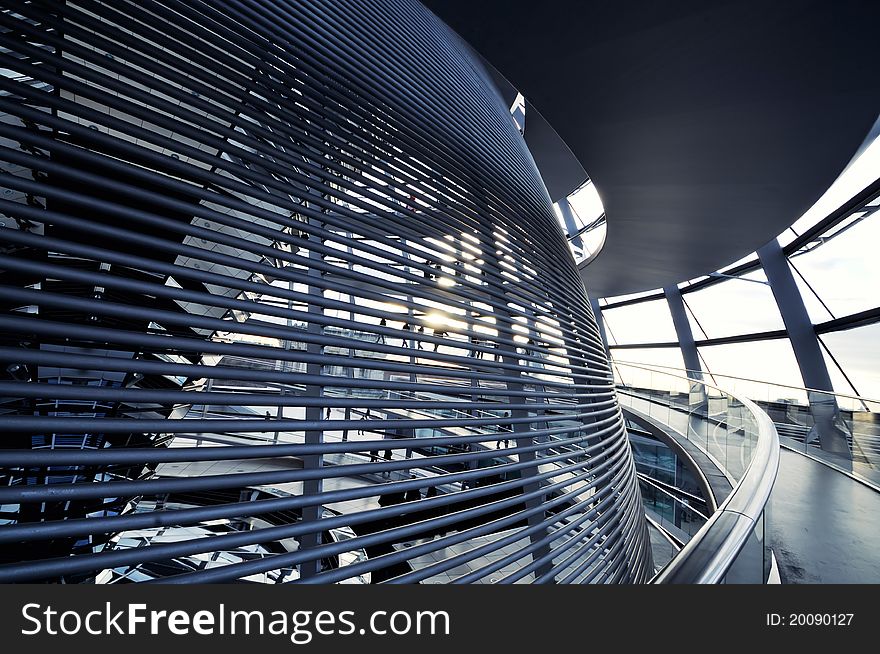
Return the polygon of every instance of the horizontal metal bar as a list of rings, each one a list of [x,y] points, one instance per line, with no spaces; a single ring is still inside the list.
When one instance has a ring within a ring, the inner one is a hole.
[[[0,566],[0,582],[19,581],[73,572],[82,572],[113,566],[215,550],[222,540],[220,549],[287,538],[318,528],[319,524],[297,524],[288,526],[264,528],[232,535],[217,536],[209,542],[199,539],[167,544],[154,545],[134,551],[104,552],[64,559],[46,560],[26,565]],[[385,534],[381,533],[323,547],[321,551],[300,551],[292,555],[278,555],[285,565],[347,551],[353,547],[392,540]],[[497,510],[502,507],[521,503],[529,494],[523,494],[433,520],[435,526],[447,526],[464,520],[469,516],[479,515]],[[396,535],[403,536],[424,530],[425,525],[417,524],[396,528]],[[447,496],[430,500],[420,500],[419,504],[427,507],[442,506],[454,500]],[[533,496],[543,496],[555,489],[570,485],[571,481],[557,483],[533,492]],[[225,566],[208,575],[216,582],[219,574],[229,576],[232,570],[224,569],[232,566]],[[173,578],[179,583],[193,577],[185,575],[177,575]],[[362,517],[370,517],[377,512],[373,510],[365,513]],[[522,520],[522,515],[514,514],[513,521]],[[587,478],[591,473],[583,473],[582,478]],[[266,565],[266,561],[252,563]],[[281,566],[270,565],[268,569]]]
[[[652,566],[632,458],[613,385],[613,375],[573,259],[534,161],[488,74],[447,27],[415,0],[260,1],[256,0],[79,0],[58,4],[37,0],[0,15],[0,64],[14,74],[0,77],[0,213],[0,332],[0,502],[6,507],[0,540],[17,558],[0,567],[2,581],[114,581],[125,576],[180,583],[233,580],[283,569],[296,583],[329,583],[371,574],[374,581],[415,582],[467,560],[481,578],[504,569],[502,581],[645,582]],[[388,570],[429,552],[441,558],[435,565]],[[211,552],[223,552],[226,565],[196,570]],[[457,556],[442,551],[457,542],[475,545]],[[514,550],[493,563],[491,553],[520,540]],[[407,538],[447,533],[405,549]]]

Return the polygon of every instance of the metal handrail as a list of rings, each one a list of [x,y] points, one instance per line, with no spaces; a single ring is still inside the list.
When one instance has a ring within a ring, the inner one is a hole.
[[[809,393],[818,393],[846,398],[863,403],[869,403],[880,404],[880,399],[875,399],[863,396],[817,389],[773,382],[712,372],[708,371],[683,368],[678,368],[656,364],[648,364],[641,362],[632,362],[613,359],[612,365],[622,364],[651,370],[658,368],[665,370],[674,370],[680,372],[692,373],[742,381],[760,384],[767,386],[775,386],[803,391]],[[693,378],[687,377],[689,381],[693,382]]]
[[[761,517],[774,485],[779,465],[779,440],[774,424],[766,413],[750,400],[736,396],[714,385],[635,364],[615,362],[615,365],[623,365],[658,373],[714,389],[737,400],[753,415],[757,426],[757,443],[749,464],[729,495],[703,526],[671,561],[652,579],[652,583],[665,584],[714,584],[722,581],[745,544]]]

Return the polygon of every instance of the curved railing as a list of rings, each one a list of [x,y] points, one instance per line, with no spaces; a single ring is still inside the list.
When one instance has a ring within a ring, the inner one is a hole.
[[[773,423],[765,412],[751,400],[736,396],[718,387],[680,375],[635,364],[615,362],[618,397],[621,404],[669,426],[691,445],[701,451],[729,481],[730,490],[726,497],[716,497],[718,508],[675,556],[654,578],[654,583],[719,583],[723,581],[745,581],[761,583],[766,580],[769,562],[762,546],[765,511],[779,466],[779,439]],[[637,373],[644,382],[637,385],[622,383],[623,372]]]
[[[635,365],[696,378],[705,378],[715,381],[737,396],[749,398],[768,414],[776,427],[782,447],[807,455],[876,489],[880,489],[880,399],[859,395],[824,391],[794,385],[773,383],[745,377],[710,372],[681,369],[658,365],[614,360],[614,365]],[[841,447],[828,447],[829,442],[833,445],[838,442]]]

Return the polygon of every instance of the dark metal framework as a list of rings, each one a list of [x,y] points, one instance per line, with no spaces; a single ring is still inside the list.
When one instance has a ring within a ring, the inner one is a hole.
[[[836,231],[835,235],[841,233],[877,210],[877,200],[880,195],[880,180],[877,180],[806,231],[781,248],[793,270],[800,275],[792,260],[798,255],[821,245],[831,239],[826,234],[840,224],[848,221],[844,227]],[[848,316],[836,317],[820,323],[813,324],[812,328],[816,335],[828,334],[880,322],[880,307],[874,307]],[[723,275],[714,274],[700,279],[678,289],[682,295],[697,291],[762,268],[761,263],[757,257],[734,267],[726,269]],[[695,345],[700,347],[786,338],[790,335],[786,328],[759,332],[696,340]],[[603,311],[664,298],[663,291],[643,295],[600,305]],[[612,350],[641,349],[658,349],[679,347],[679,341],[662,342],[613,344],[608,347]],[[804,279],[809,289],[824,307],[824,301]],[[852,220],[853,214],[860,214],[859,218]],[[841,368],[840,372],[846,377],[846,371]]]
[[[845,370],[822,340],[821,335],[874,324],[880,320],[880,306],[837,318],[795,265],[793,259],[830,241],[880,209],[880,180],[876,180],[801,234],[790,228],[796,237],[783,247],[778,238],[757,249],[757,257],[682,286],[663,288],[678,340],[670,342],[612,344],[608,351],[680,348],[688,375],[701,377],[703,370],[713,375],[702,363],[699,348],[717,345],[787,339],[797,362],[808,403],[809,430],[802,433],[796,428],[793,432],[808,443],[816,439],[822,449],[846,460],[855,457],[860,464],[870,457],[870,447],[860,442],[858,455],[853,449],[854,437],[846,422],[847,418],[835,395],[823,351],[842,375],[867,413],[869,399],[862,396]],[[691,316],[706,338],[695,342],[688,322],[686,310],[690,310],[682,295],[731,279],[745,280],[741,275],[754,270],[764,270],[768,285],[786,328],[710,339],[691,310]],[[796,273],[832,318],[822,323],[812,323],[795,280]],[[602,310],[658,300],[658,294],[646,293],[639,297],[610,302],[600,306]],[[594,311],[601,321],[601,314]]]
[[[857,212],[871,213],[876,210],[876,205],[870,206],[880,195],[880,179],[877,179],[803,233],[799,235],[782,247],[783,253],[791,259],[802,252],[826,241],[822,235]],[[690,283],[680,289],[683,294],[694,292],[724,281],[730,277],[737,277],[761,268],[760,260],[756,257],[735,266],[723,269],[724,276],[708,275]],[[652,293],[640,294],[636,297],[606,303],[601,307],[606,310],[664,298],[662,290]],[[825,325],[825,331],[833,331],[831,321],[817,325],[817,329]]]
[[[37,0],[2,9],[0,28],[0,100],[1,371],[0,581],[154,578],[168,583],[228,581],[285,569],[274,578],[309,583],[362,579],[367,572],[373,582],[641,582],[653,572],[635,471],[604,348],[572,258],[530,154],[489,77],[448,28],[416,1],[398,0],[50,2]],[[146,544],[130,549],[119,545],[134,533]],[[211,555],[235,550],[245,554],[232,561]],[[218,519],[225,533],[205,538]]]

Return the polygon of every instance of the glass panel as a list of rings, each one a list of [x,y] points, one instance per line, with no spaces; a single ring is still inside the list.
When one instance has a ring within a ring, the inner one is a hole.
[[[794,259],[792,272],[803,302],[807,310],[809,317],[814,324],[818,324],[833,319],[835,316],[811,289],[798,272],[800,269],[800,257]]]
[[[853,377],[846,378],[829,354],[827,350],[823,346],[822,352],[835,392],[842,393],[846,395],[858,395],[860,391],[859,387],[851,383]],[[826,335],[819,336],[821,342],[828,346],[825,342]],[[849,371],[845,369],[847,376],[849,376]],[[843,366],[843,361],[837,360]],[[857,400],[854,404],[859,404]],[[847,409],[852,407],[847,405]]]
[[[677,431],[709,456],[734,488],[743,479],[757,451],[758,421],[750,408],[735,396],[683,377],[681,372],[654,370],[618,361],[614,366],[619,400],[622,405],[648,414]],[[695,496],[679,486],[677,478],[672,484],[672,468],[662,452],[643,436],[631,435],[640,480],[642,497],[647,514],[669,533],[685,541],[690,540],[708,517],[694,506]],[[727,583],[764,583],[767,578],[767,562],[764,538],[765,519],[761,516],[751,516],[757,520],[726,577]],[[623,378],[638,379],[640,385],[621,382]],[[733,513],[729,512],[719,520],[730,520]],[[727,498],[725,494],[715,498],[721,503]],[[734,520],[742,520],[744,516],[738,513]]]
[[[659,293],[662,294],[662,289],[651,289],[653,290],[642,291],[635,293],[609,297],[603,298],[600,301],[601,306],[605,307],[607,305],[650,296],[655,295]]]
[[[651,366],[662,366],[679,369],[684,366],[680,348],[670,348],[625,349],[611,351],[613,361],[629,362]],[[649,386],[651,379],[651,373],[637,368],[627,368],[621,367],[616,371],[623,379],[624,383],[639,386]]]
[[[880,302],[877,282],[880,278],[880,259],[876,255],[877,244],[880,240],[880,212],[875,212],[852,225],[821,245],[803,254],[792,258],[792,262],[837,318],[876,307]],[[822,322],[829,319],[828,313],[815,301],[808,305],[813,322]],[[805,299],[813,295],[796,273],[802,295]]]
[[[667,303],[665,299],[642,302],[613,309],[602,310],[603,316],[610,343],[620,344],[670,342],[677,341],[677,337]]]
[[[689,317],[695,338],[715,338],[782,329],[784,326],[770,287],[762,282],[766,282],[766,276],[761,269],[745,274],[736,279],[729,279],[704,289],[684,294],[683,299],[693,315]]]
[[[565,216],[557,203],[553,205],[559,223],[567,237],[575,259],[579,263],[594,257],[604,244],[607,231],[607,224],[604,218],[604,209],[597,191],[591,181],[587,180],[581,187],[573,192],[567,199],[571,212]]]
[[[799,219],[792,226],[799,234],[805,231],[865,188],[877,179],[880,168],[880,139],[875,139],[852,164],[848,166],[815,204]]]
[[[765,556],[766,552],[764,534],[764,518],[762,515],[758,520],[756,525],[733,564],[725,579],[725,583],[748,584],[761,584],[766,582],[767,578],[765,571]]]
[[[880,400],[880,347],[880,324],[874,324],[843,331],[820,335],[822,340],[840,364],[862,397]],[[874,411],[879,408],[875,404]]]
[[[588,224],[593,221],[604,213],[604,209],[598,193],[593,183],[589,180],[586,184],[572,194],[568,199],[569,203],[579,219],[582,226]]]
[[[767,398],[767,384],[778,384],[798,387],[802,386],[802,380],[796,360],[788,339],[772,340],[699,347],[698,349],[712,375],[707,381],[712,382],[713,377],[717,385],[733,393],[758,401],[767,399],[773,401],[806,400],[805,394],[798,390],[774,387],[777,397]],[[729,379],[724,376],[745,378],[740,380]],[[748,380],[760,380],[754,382]]]

